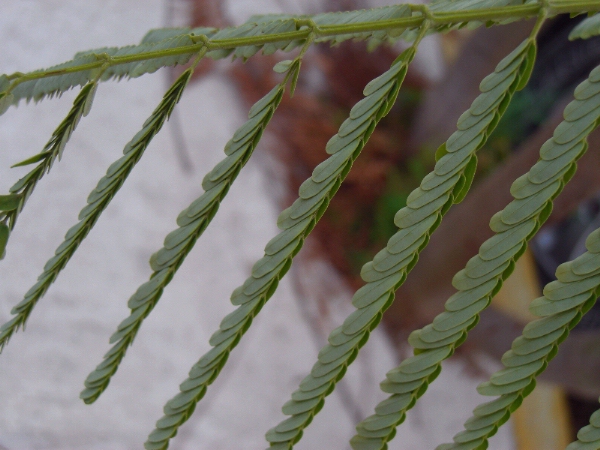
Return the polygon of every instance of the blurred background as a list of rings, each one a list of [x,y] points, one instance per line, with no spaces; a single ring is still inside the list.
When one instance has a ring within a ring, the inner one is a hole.
[[[346,42],[334,49],[320,44],[307,53],[295,98],[285,98],[254,156],[240,175],[213,221],[143,326],[109,388],[95,404],[87,407],[78,398],[84,379],[108,349],[108,338],[127,313],[126,300],[149,275],[148,259],[175,225],[176,215],[201,193],[202,176],[221,159],[223,146],[243,120],[249,107],[278,81],[271,67],[286,55],[257,56],[246,62],[203,61],[170,122],[163,129],[67,268],[33,312],[25,333],[18,333],[0,356],[0,449],[139,449],[189,369],[208,348],[208,340],[223,316],[233,309],[228,300],[231,291],[242,283],[276,229],[276,216],[294,200],[299,185],[326,155],[323,149],[369,81],[385,70],[403,47],[401,43],[368,50],[363,42]],[[532,24],[525,22],[502,27],[466,30],[425,38],[395,106],[381,123],[291,269],[193,415],[172,442],[171,449],[265,448],[264,432],[283,418],[280,408],[310,368],[329,333],[352,311],[351,292],[361,286],[360,271],[394,232],[393,216],[434,163],[433,151],[454,131],[456,120],[478,94],[478,82],[529,33]],[[348,449],[355,423],[368,415],[383,396],[378,387],[386,372],[411,352],[405,341],[410,332],[430,322],[453,292],[450,281],[490,234],[488,219],[510,201],[509,185],[535,162],[540,145],[550,136],[573,89],[600,60],[598,39],[569,43],[566,36],[577,21],[561,17],[547,24],[540,35],[538,61],[529,86],[519,93],[479,157],[479,174],[469,195],[447,215],[383,321],[296,448],[301,449]],[[389,449],[420,450],[451,439],[482,398],[474,387],[499,367],[499,358],[531,317],[526,306],[553,277],[557,265],[582,253],[585,236],[599,225],[599,155],[592,150],[580,162],[577,175],[556,202],[554,212],[479,325],[410,414]],[[240,24],[256,13],[284,12],[305,14],[385,5],[386,1],[301,0],[36,1],[26,0],[0,6],[0,73],[31,70],[68,60],[81,49],[137,43],[148,29],[160,27]],[[146,119],[181,69],[174,68],[126,82],[108,82],[99,87],[91,114],[80,123],[60,164],[43,180],[24,211],[0,267],[0,321],[8,320],[11,307],[19,302],[78,215],[90,190]],[[493,449],[529,450],[563,448],[598,406],[600,362],[597,329],[600,319],[594,308],[566,341],[545,375],[547,381],[490,443]],[[9,110],[0,120],[0,188],[4,193],[27,170],[7,168],[40,150],[68,111],[75,91],[60,98]],[[600,141],[596,132],[590,139],[590,150]]]

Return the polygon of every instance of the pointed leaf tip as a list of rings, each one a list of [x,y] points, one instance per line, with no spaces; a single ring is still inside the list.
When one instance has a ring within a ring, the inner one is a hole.
[[[4,259],[6,252],[6,248],[8,240],[10,234],[10,230],[8,226],[4,223],[0,223],[0,260]]]
[[[14,97],[12,93],[0,93],[0,115],[4,114],[8,109],[11,105],[14,99]]]
[[[50,156],[51,156],[52,152],[43,152],[32,156],[26,159],[11,166],[11,168],[13,168],[25,166],[33,164],[38,162]]]
[[[0,195],[0,211],[10,211],[14,210],[18,208],[21,200],[21,195],[15,194],[10,194],[8,195]]]
[[[292,66],[293,62],[292,60],[285,60],[278,63],[273,67],[273,71],[277,73],[284,73],[288,71]]]
[[[537,54],[537,48],[536,41],[532,41],[529,45],[525,59],[521,65],[518,84],[515,89],[518,91],[522,90],[528,83],[533,70]]]

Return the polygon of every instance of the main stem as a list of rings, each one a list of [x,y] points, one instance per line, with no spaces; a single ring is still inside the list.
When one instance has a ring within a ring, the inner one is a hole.
[[[556,0],[525,5],[509,6],[501,8],[485,8],[470,10],[437,13],[429,11],[423,13],[423,5],[414,6],[414,16],[382,21],[365,22],[357,24],[327,25],[316,26],[310,19],[296,19],[298,30],[294,31],[274,34],[226,39],[211,39],[203,35],[191,37],[198,43],[169,49],[144,52],[138,54],[112,57],[105,54],[98,55],[98,61],[56,70],[41,70],[25,74],[17,73],[8,76],[8,79],[13,80],[8,90],[12,90],[17,85],[26,81],[84,71],[106,66],[111,66],[165,57],[198,52],[205,47],[209,51],[272,43],[307,39],[312,34],[315,38],[348,34],[419,27],[425,20],[429,20],[432,26],[448,24],[458,24],[464,22],[515,19],[524,19],[538,15],[541,9],[546,7],[549,16],[565,13],[586,13],[600,10],[600,0]]]

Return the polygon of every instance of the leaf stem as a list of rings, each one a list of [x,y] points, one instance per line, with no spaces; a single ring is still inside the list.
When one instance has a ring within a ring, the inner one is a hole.
[[[374,21],[355,24],[325,25],[316,26],[306,19],[297,19],[298,30],[288,32],[224,39],[211,39],[204,35],[191,36],[195,44],[160,50],[149,51],[136,54],[111,57],[105,54],[96,61],[61,69],[41,70],[23,74],[17,72],[7,76],[9,80],[13,80],[8,89],[8,93],[18,85],[26,81],[79,72],[98,68],[104,65],[112,66],[166,57],[199,52],[204,46],[208,51],[232,49],[244,46],[254,46],[272,43],[307,39],[311,34],[316,38],[330,36],[370,32],[393,29],[412,28],[420,27],[425,20],[429,20],[432,27],[450,24],[457,24],[473,21],[484,21],[528,18],[538,15],[542,8],[546,8],[549,16],[564,13],[582,13],[600,10],[600,0],[555,0],[548,2],[542,2],[525,5],[508,6],[503,8],[484,8],[460,11],[442,12],[429,11],[425,13],[413,4],[415,16],[382,21]]]

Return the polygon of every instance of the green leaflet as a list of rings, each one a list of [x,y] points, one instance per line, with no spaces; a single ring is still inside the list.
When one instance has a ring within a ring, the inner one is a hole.
[[[574,308],[588,301],[590,298],[589,292],[584,292],[581,294],[557,301],[551,301],[544,297],[539,297],[531,302],[529,309],[532,313],[538,316],[546,316],[560,313]]]
[[[590,234],[587,238],[585,244],[589,252],[594,253],[600,253],[600,230],[596,230]]]
[[[4,75],[0,75],[0,94],[4,93],[9,89],[10,85],[10,80],[8,76],[3,74]]]
[[[2,92],[1,94],[0,92],[0,115],[4,114],[14,102],[14,95],[15,94],[11,93]]]
[[[164,247],[153,255],[149,261],[153,272],[149,281],[140,286],[127,304],[132,310],[129,317],[123,320],[109,341],[120,349],[118,353],[110,356],[109,370],[103,370],[106,359],[88,376],[85,382],[86,388],[80,395],[87,404],[95,401],[107,387],[112,376],[116,371],[129,345],[131,345],[143,321],[160,299],[163,290],[173,277],[178,268],[208,225],[237,175],[253,152],[261,135],[281,100],[288,77],[268,93],[250,110],[247,122],[238,129],[226,148],[236,145],[236,135],[238,142],[243,140],[243,145],[239,146],[236,151],[227,153],[225,158],[210,172],[205,177],[203,183],[206,191],[180,214],[177,222],[181,227],[168,234],[164,241]],[[227,316],[221,324],[222,329],[228,330],[243,322],[248,311],[256,307],[256,303],[247,303],[244,307]],[[259,269],[266,273],[281,265],[283,261],[273,259],[270,266],[264,265]],[[228,346],[236,335],[227,335],[227,339],[219,339],[217,346]],[[287,247],[295,248],[296,243],[292,241]]]
[[[293,62],[292,60],[285,60],[278,63],[273,67],[273,71],[277,73],[283,73],[287,72],[290,68]]]
[[[600,258],[597,254],[593,253],[587,253],[586,257],[578,258],[572,262],[570,269],[575,275],[582,276],[587,275],[600,269]]]
[[[583,39],[587,39],[591,37],[596,36],[600,34],[600,15],[596,14],[579,23],[571,32],[569,35],[569,40]]]
[[[0,195],[0,211],[12,211],[18,208],[20,204],[22,199],[22,195],[13,194],[8,195]]]
[[[169,420],[169,417],[186,412],[186,418],[190,415],[206,388],[218,375],[229,354],[237,344],[253,318],[275,291],[278,283],[290,267],[292,259],[301,247],[306,236],[312,229],[330,198],[336,190],[370,134],[371,127],[361,127],[364,123],[374,124],[380,117],[379,112],[390,102],[394,101],[397,91],[394,86],[402,81],[405,74],[403,62],[392,65],[389,71],[395,74],[395,81],[371,94],[377,100],[370,108],[356,107],[352,109],[350,117],[340,129],[340,133],[348,131],[345,136],[354,135],[354,139],[315,168],[310,179],[303,184],[299,197],[278,219],[278,225],[283,231],[268,243],[265,249],[265,256],[254,265],[251,276],[231,295],[232,304],[241,305],[222,321],[219,330],[211,337],[211,345],[216,344],[191,370],[188,379],[181,385],[184,390],[170,401],[165,408],[165,417],[157,422],[157,427],[150,435],[145,448],[167,448],[170,439],[184,421]],[[338,361],[352,359],[356,352],[353,346],[365,344],[364,331],[352,336],[332,352],[320,355],[319,360],[320,375],[318,382],[311,383],[309,391],[324,393],[330,388],[324,387],[334,380],[343,368]],[[304,423],[309,420],[292,419],[288,421],[277,430],[270,434],[276,442],[283,442],[287,439],[295,439],[300,431],[294,428],[289,430],[290,424]],[[317,397],[303,400],[286,408],[297,414],[303,414],[315,407],[322,401]],[[366,315],[357,318],[350,327],[373,321],[372,317]],[[234,135],[234,142],[244,140],[245,130]],[[193,381],[200,377],[206,381],[199,383]],[[362,128],[362,134],[354,132]],[[381,307],[379,300],[375,306]]]
[[[124,151],[129,148],[133,149],[124,161],[118,164],[123,168],[121,172],[115,171],[110,166],[105,176],[99,181],[98,186],[102,186],[108,179],[117,178],[110,188],[102,191],[102,197],[95,202],[93,208],[84,208],[80,214],[80,221],[67,232],[65,240],[57,249],[53,258],[47,263],[43,273],[38,278],[38,282],[26,293],[24,299],[11,312],[17,316],[0,328],[0,349],[5,345],[16,330],[24,325],[35,305],[44,294],[70,259],[108,204],[124,182],[126,177],[143,154],[152,139],[159,131],[179,99],[192,74],[192,69],[188,69],[179,77],[167,92],[160,103],[144,126],[144,133],[130,142]],[[74,110],[83,112],[85,101],[78,103],[79,107],[72,109],[70,114],[78,115]],[[90,194],[90,198],[95,198],[96,189]],[[47,158],[42,164],[49,160]]]
[[[20,167],[33,164],[35,163],[43,160],[51,155],[49,152],[43,152],[32,156],[18,163],[12,165],[11,168]]]
[[[555,281],[548,284],[546,286],[543,293],[546,298],[554,301],[572,297],[588,291],[593,290],[600,278],[597,274],[596,276],[587,277],[576,282],[568,283],[564,283],[559,281]]]
[[[543,357],[542,359],[523,364],[513,367],[507,368],[493,374],[490,380],[492,384],[499,386],[511,384],[534,375],[537,371],[541,369],[544,364]]]
[[[4,258],[6,253],[6,247],[10,234],[10,230],[8,226],[4,223],[0,223],[0,260]]]

